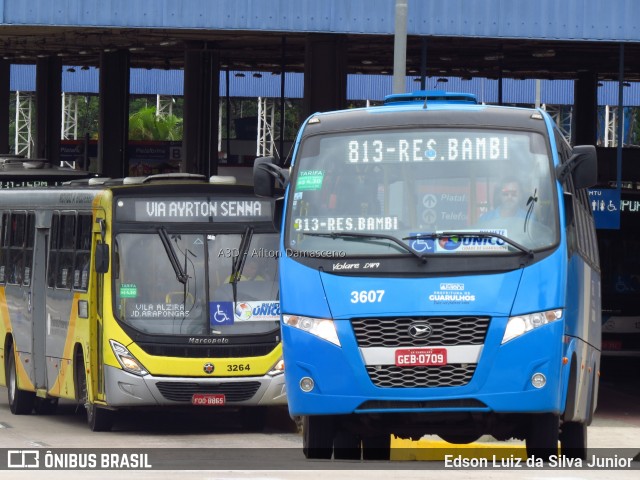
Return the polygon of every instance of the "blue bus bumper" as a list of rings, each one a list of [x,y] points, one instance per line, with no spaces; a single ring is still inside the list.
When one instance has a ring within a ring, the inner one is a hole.
[[[286,386],[290,414],[294,416],[386,412],[436,412],[440,411],[518,413],[548,412],[561,413],[564,406],[563,400],[569,367],[563,365],[562,357],[569,344],[563,342],[563,321],[538,328],[501,345],[506,318],[493,318],[474,373],[467,385],[418,388],[382,387],[375,386],[367,372],[361,352],[356,346],[347,321],[338,328],[344,349],[302,331],[283,325],[283,331]],[[540,388],[533,387],[532,375],[540,373],[546,377],[546,384]],[[306,376],[314,381],[314,388],[309,392],[301,391],[300,382]],[[295,345],[298,360],[288,360],[287,345]],[[305,357],[303,351],[314,353]]]

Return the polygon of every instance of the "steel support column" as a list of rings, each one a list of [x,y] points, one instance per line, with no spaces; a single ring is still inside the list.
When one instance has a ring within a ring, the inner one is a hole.
[[[311,34],[307,37],[306,45],[304,83],[304,114],[309,115],[318,111],[327,111],[346,108],[347,104],[346,98],[347,84],[347,47],[345,37],[341,35]]]
[[[0,122],[0,153],[9,153],[10,145],[9,132],[10,104],[10,62],[0,58],[0,118],[3,118],[7,120],[6,122]]]
[[[117,51],[113,52],[102,52],[100,56],[99,91],[99,129],[98,152],[98,165],[96,171],[112,178],[124,177],[129,175],[128,140],[130,61],[129,51]]]
[[[188,42],[185,51],[184,95],[184,107],[183,154],[181,171],[189,173],[197,173],[209,176],[217,174],[218,168],[218,150],[219,82],[219,52],[208,44],[204,42]]]
[[[574,145],[596,145],[597,141],[597,75],[593,72],[578,74],[578,78],[574,83],[574,109],[572,118],[573,122],[571,130]]]
[[[60,139],[62,102],[61,98],[62,66],[61,59],[57,57],[37,58],[36,65],[36,100],[35,104],[36,116],[35,158],[47,159],[51,164],[59,165],[60,157]]]

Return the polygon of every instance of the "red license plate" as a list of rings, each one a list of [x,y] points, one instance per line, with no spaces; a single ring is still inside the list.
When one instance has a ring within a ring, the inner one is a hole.
[[[441,366],[447,364],[447,352],[445,348],[419,348],[415,349],[398,349],[395,353],[395,365],[401,367],[430,366]]]
[[[618,340],[603,340],[602,343],[602,350],[611,351],[621,351],[622,349],[622,342]]]
[[[191,402],[193,405],[204,406],[221,406],[225,405],[226,399],[224,394],[194,394],[192,397]]]

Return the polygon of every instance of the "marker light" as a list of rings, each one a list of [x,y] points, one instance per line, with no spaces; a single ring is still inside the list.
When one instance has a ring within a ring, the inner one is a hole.
[[[307,332],[325,340],[338,346],[341,346],[333,319],[316,318],[294,315],[283,315],[283,322],[287,325]]]
[[[532,376],[531,381],[531,383],[534,387],[539,389],[544,387],[546,384],[546,378],[544,374],[540,373],[536,373]]]
[[[128,350],[125,346],[113,340],[109,340],[112,349],[118,361],[124,370],[128,372],[139,376],[143,376],[149,373],[142,365]]]
[[[314,387],[314,382],[312,378],[308,377],[303,377],[300,381],[299,385],[300,385],[301,390],[304,392],[310,392]]]
[[[510,317],[507,324],[503,338],[501,343],[503,344],[528,332],[534,329],[553,322],[562,318],[563,313],[563,309],[555,309],[557,310],[552,310]]]

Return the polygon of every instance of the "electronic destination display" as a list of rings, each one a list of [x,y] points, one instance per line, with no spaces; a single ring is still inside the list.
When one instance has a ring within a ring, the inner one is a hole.
[[[116,203],[116,218],[120,221],[155,222],[235,222],[258,221],[271,221],[273,217],[272,203],[267,200],[237,197],[229,198],[201,198],[195,197],[191,199],[168,199],[155,198],[126,198],[118,199]]]

